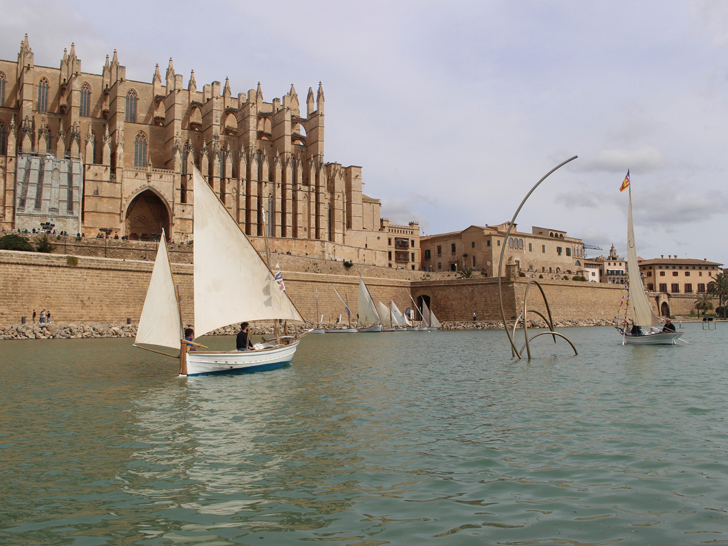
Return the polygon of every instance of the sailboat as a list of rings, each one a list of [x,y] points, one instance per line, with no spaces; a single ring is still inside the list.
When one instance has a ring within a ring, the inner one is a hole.
[[[420,326],[419,330],[434,331],[440,328],[441,324],[432,311],[428,307],[426,303],[423,298],[422,305],[422,326]]]
[[[412,324],[407,317],[403,314],[392,300],[390,303],[392,323],[398,330],[409,331],[418,330]]]
[[[316,314],[316,316],[318,319],[318,323],[314,326],[316,327],[309,332],[311,334],[323,334],[326,332],[322,326],[323,320],[323,315],[319,315],[319,310],[318,291],[319,290],[315,289]]]
[[[194,194],[194,247],[193,251],[194,295],[194,332],[199,336],[228,325],[244,321],[269,321],[290,320],[303,322],[303,318],[285,291],[282,280],[277,279],[259,253],[196,168],[193,172]],[[180,349],[180,375],[190,376],[222,373],[259,371],[279,368],[291,363],[300,340],[299,336],[280,336],[276,330],[276,339],[256,345],[254,350],[242,351],[213,351],[193,342],[198,350],[187,351],[188,343],[182,342],[181,314],[163,235],[140,320],[135,345],[144,348],[142,344]]]
[[[381,332],[392,332],[396,330],[395,326],[393,323],[392,310],[379,300],[377,303],[377,310],[381,320],[382,327]]]
[[[627,232],[628,242],[628,303],[627,308],[632,318],[632,328],[628,330],[627,326],[626,311],[623,324],[617,328],[622,336],[622,344],[647,345],[675,345],[683,333],[663,331],[661,322],[654,312],[647,298],[639,272],[639,267],[634,235],[633,224],[631,189],[628,173],[624,183],[629,189],[628,228]]]
[[[360,326],[357,332],[364,333],[372,333],[381,332],[382,326],[380,317],[373,300],[362,278],[360,277],[358,297],[358,323]]]
[[[348,318],[348,327],[325,329],[325,333],[357,333],[357,328],[352,328],[350,323],[351,315],[348,304],[342,297],[334,285],[332,285],[333,289],[340,300],[344,305],[344,308]],[[339,322],[340,322],[341,317],[340,315]]]

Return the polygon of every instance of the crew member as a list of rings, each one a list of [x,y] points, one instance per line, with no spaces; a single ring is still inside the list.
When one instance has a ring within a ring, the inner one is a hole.
[[[237,334],[236,341],[236,346],[238,351],[244,351],[248,350],[253,349],[253,345],[249,337],[249,323],[244,321],[241,325],[241,331]]]

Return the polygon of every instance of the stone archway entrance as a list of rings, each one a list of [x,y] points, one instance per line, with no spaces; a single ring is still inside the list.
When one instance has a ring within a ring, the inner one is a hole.
[[[170,237],[170,219],[167,206],[157,194],[150,190],[147,190],[142,192],[133,199],[127,210],[125,221],[125,229],[127,237],[132,240],[153,240],[159,237],[163,229],[168,237]]]
[[[661,316],[669,317],[670,315],[670,310],[669,306],[667,302],[662,302],[660,309],[660,312]]]

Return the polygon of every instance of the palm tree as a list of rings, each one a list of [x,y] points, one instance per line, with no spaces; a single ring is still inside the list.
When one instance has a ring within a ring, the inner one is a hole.
[[[472,278],[473,276],[473,269],[468,267],[464,267],[459,273],[461,276],[461,278]]]
[[[714,276],[710,275],[713,281],[709,283],[707,293],[719,299],[719,307],[723,307],[723,303],[724,299],[728,299],[728,279],[723,273],[719,273]]]
[[[698,315],[701,309],[703,312],[704,317],[707,310],[713,310],[713,304],[711,300],[711,296],[708,294],[701,294],[695,301],[695,307],[698,311]]]

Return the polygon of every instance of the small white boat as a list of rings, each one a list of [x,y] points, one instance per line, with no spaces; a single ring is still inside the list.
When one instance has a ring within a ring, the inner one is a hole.
[[[435,331],[440,328],[441,324],[432,311],[428,308],[426,303],[423,298],[422,319],[422,324],[419,328],[419,330],[430,331]]]
[[[640,277],[638,259],[635,242],[632,211],[631,188],[628,171],[622,190],[629,187],[628,225],[627,288],[627,303],[625,314],[620,323],[619,316],[617,322],[617,329],[622,337],[622,344],[641,345],[676,345],[683,332],[663,331],[661,320],[654,312],[649,302]],[[628,329],[627,318],[628,311],[631,316],[632,327]]]
[[[347,333],[356,333],[359,331],[355,328],[336,328],[332,329],[326,329],[325,332],[326,334]]]
[[[323,315],[320,315],[319,321],[314,328],[309,331],[310,334],[324,334],[326,330],[320,326],[323,322]],[[315,296],[316,306],[317,318],[319,315],[318,292],[315,288]]]
[[[278,319],[304,321],[287,294],[281,277],[273,274],[264,260],[196,168],[193,171],[194,211],[193,281],[195,334],[200,336],[222,327],[245,321],[271,321],[277,324]],[[257,345],[255,349],[246,351],[210,351],[193,342],[197,349],[188,351],[188,343],[182,341],[183,333],[180,309],[163,233],[139,325],[135,345],[146,349],[143,344],[180,349],[179,356],[162,353],[180,359],[180,375],[188,376],[235,372],[245,373],[279,368],[290,364],[301,337],[280,337],[276,334],[277,341]]]
[[[378,333],[382,331],[381,319],[374,302],[362,278],[360,277],[358,296],[358,310],[359,308],[358,321],[359,325],[358,330],[361,333]]]

